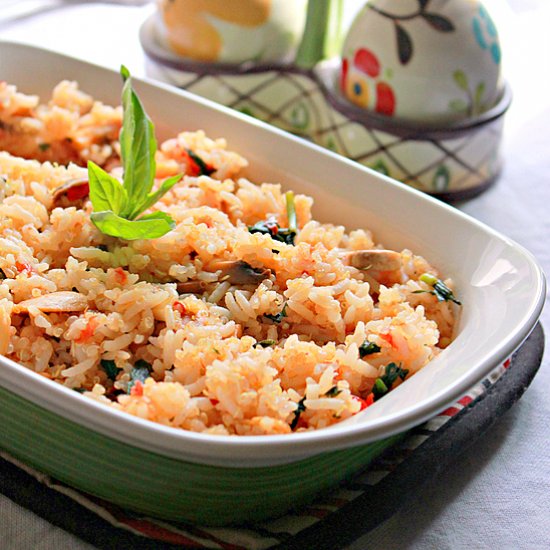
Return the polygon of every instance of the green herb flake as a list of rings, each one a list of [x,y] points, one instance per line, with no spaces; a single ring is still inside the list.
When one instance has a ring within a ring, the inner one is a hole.
[[[325,394],[326,397],[335,397],[339,395],[339,394],[343,391],[336,386],[334,386],[328,390]]]
[[[425,273],[420,276],[419,280],[433,287],[433,291],[421,290],[414,291],[415,294],[428,293],[436,296],[437,300],[441,302],[446,301],[451,301],[458,305],[463,305],[454,295],[452,291],[443,281],[428,273]]]
[[[87,391],[85,388],[72,388],[72,390],[78,393],[82,394]]]
[[[290,425],[291,430],[294,430],[297,426],[300,417],[302,413],[306,410],[305,404],[306,397],[304,397],[297,403],[297,407],[294,412],[294,417]]]
[[[253,347],[255,348],[259,347],[266,348],[270,347],[276,344],[276,341],[271,339],[267,339],[265,340],[259,341],[254,344]]]
[[[381,351],[381,347],[374,343],[367,340],[366,339],[360,347],[359,345],[359,354],[360,358],[364,358],[364,357]]]
[[[7,277],[5,273],[1,268],[0,270],[0,280],[5,280]]]
[[[43,152],[47,151],[51,146],[51,144],[47,143],[40,143],[38,146],[39,150]]]
[[[295,238],[297,234],[297,219],[295,207],[294,195],[292,191],[288,191],[285,196],[288,223],[289,227],[287,228],[281,228],[274,218],[268,218],[267,220],[258,222],[252,226],[247,227],[250,233],[256,233],[267,234],[274,240],[289,245],[295,245]],[[274,250],[273,252],[277,253],[279,252]]]
[[[120,137],[121,156],[124,172],[123,183],[92,162],[88,161],[88,178],[90,190],[90,198],[94,211],[91,215],[91,220],[102,233],[127,240],[159,238],[170,231],[175,227],[175,223],[169,215],[163,212],[156,212],[146,215],[142,214],[153,205],[180,180],[181,175],[174,176],[163,181],[156,191],[152,191],[155,180],[156,167],[155,158],[157,147],[153,123],[146,113],[140,100],[132,87],[129,71],[123,66],[120,71],[124,82],[122,95],[123,113],[123,121]]]
[[[295,234],[297,233],[297,218],[295,206],[294,194],[292,191],[288,191],[285,195],[287,216],[288,222],[288,229]]]
[[[409,371],[409,370],[400,368],[396,363],[392,362],[385,367],[385,372],[383,376],[376,379],[372,391],[375,401],[387,393],[388,393],[398,378],[404,381]]]
[[[283,318],[287,317],[286,308],[287,308],[287,304],[285,303],[282,309],[279,313],[275,314],[264,314],[264,317],[271,320],[276,323],[281,323]]]
[[[100,362],[101,367],[105,372],[107,376],[110,380],[115,381],[117,376],[121,369],[118,368],[114,360],[110,360],[102,359]]]
[[[140,381],[143,385],[152,372],[152,365],[145,361],[140,359],[141,360],[136,361],[133,368],[130,372],[130,381],[128,384],[127,391],[128,395],[137,381]]]

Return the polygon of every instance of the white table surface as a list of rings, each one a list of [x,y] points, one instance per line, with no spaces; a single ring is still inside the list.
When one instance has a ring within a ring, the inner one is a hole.
[[[546,353],[540,372],[522,399],[450,469],[418,494],[415,500],[387,522],[352,545],[349,550],[389,549],[549,549],[550,544],[550,361]],[[514,103],[507,117],[504,147],[505,169],[497,184],[478,197],[457,206],[464,211],[517,241],[534,253],[546,273],[550,274],[550,61],[550,0],[498,0],[504,48],[506,76],[514,90]],[[0,38],[35,44],[118,69],[122,62],[137,76],[145,75],[144,57],[138,41],[138,30],[141,23],[153,9],[152,5],[137,7],[68,2],[63,8],[0,24]],[[34,549],[38,550],[91,549],[90,545],[55,527],[0,495],[0,548],[10,550]],[[542,317],[543,327],[550,331],[550,310],[547,306]],[[0,19],[4,10],[0,1]]]

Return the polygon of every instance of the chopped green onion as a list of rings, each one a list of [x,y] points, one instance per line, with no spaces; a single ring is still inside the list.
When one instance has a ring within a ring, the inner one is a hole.
[[[280,323],[281,322],[283,318],[287,317],[286,308],[287,308],[287,304],[285,303],[282,309],[279,313],[275,314],[264,314],[264,317],[271,320],[276,323]]]
[[[398,378],[405,379],[409,371],[401,368],[395,363],[391,361],[385,368],[385,373],[383,376],[376,379],[372,391],[375,401],[387,393],[388,393]]]
[[[334,386],[328,390],[324,395],[327,397],[335,397],[341,393],[343,391],[336,386]]]
[[[102,359],[100,362],[101,367],[105,372],[107,376],[110,380],[115,381],[118,374],[121,369],[118,368],[114,360],[110,360]]]
[[[190,149],[186,149],[186,151],[189,156],[195,163],[199,169],[199,175],[205,175],[209,176],[217,170],[212,167],[207,165],[202,158]]]
[[[285,193],[286,203],[286,207],[288,223],[288,229],[296,234],[297,231],[297,219],[295,206],[294,195],[293,191],[289,191]]]
[[[462,305],[460,301],[456,299],[452,291],[444,282],[433,275],[428,273],[424,273],[424,274],[420,276],[419,280],[433,287],[433,291],[419,290],[412,292],[416,294],[423,293],[428,293],[436,296],[438,301],[451,301],[458,305]]]
[[[366,339],[360,347],[359,345],[359,354],[360,358],[362,358],[368,355],[369,355],[380,352],[381,351],[381,347],[374,343],[367,340]]]
[[[253,347],[255,348],[259,347],[266,348],[270,347],[276,344],[276,341],[271,339],[267,339],[265,340],[259,341],[254,344]]]
[[[295,415],[290,425],[291,430],[295,429],[298,423],[299,419],[301,415],[306,409],[304,402],[305,402],[306,398],[307,397],[303,397],[297,404],[297,408],[295,409],[294,414]]]

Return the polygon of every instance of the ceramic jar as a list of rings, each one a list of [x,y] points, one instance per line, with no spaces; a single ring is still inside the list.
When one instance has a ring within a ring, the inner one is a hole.
[[[225,0],[158,0],[159,15],[158,26],[158,36],[174,53],[187,58],[202,61],[225,63],[240,63],[246,61],[283,61],[293,54],[300,40],[305,22],[306,0],[242,0],[229,2]]]
[[[501,74],[501,52],[497,30],[489,14],[479,0],[369,0],[357,15],[347,35],[342,49],[341,90],[347,99],[361,108],[398,119],[423,123],[447,123],[477,116],[493,107],[502,95],[503,85]]]

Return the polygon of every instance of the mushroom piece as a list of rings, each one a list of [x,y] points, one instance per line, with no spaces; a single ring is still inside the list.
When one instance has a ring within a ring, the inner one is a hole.
[[[346,253],[342,258],[344,262],[351,266],[361,270],[384,271],[395,271],[401,268],[401,254],[395,251],[382,249],[373,249],[371,250],[360,250]]]
[[[62,204],[72,205],[73,206],[82,204],[83,200],[89,196],[89,182],[87,177],[68,180],[66,183],[53,190],[53,206],[56,207]]]
[[[192,281],[182,282],[177,283],[177,290],[179,294],[183,294],[192,293],[199,294],[204,292],[208,286],[206,282],[193,280]]]
[[[37,297],[25,300],[14,305],[13,309],[13,313],[28,313],[30,308],[35,308],[46,313],[62,313],[79,312],[83,311],[88,307],[88,303],[86,297],[76,292],[68,291],[59,291]]]
[[[236,285],[258,284],[265,279],[271,277],[271,270],[267,268],[261,269],[256,269],[246,262],[242,260],[218,260],[210,263],[208,267],[216,271],[221,270],[220,280],[229,282]]]
[[[220,281],[225,281],[235,285],[245,285],[258,284],[265,279],[270,277],[272,273],[270,269],[256,269],[246,262],[242,260],[215,260],[209,264],[209,268],[215,271],[221,271],[220,277]],[[192,293],[202,293],[208,288],[208,282],[194,280],[190,281],[177,283],[177,289],[179,294]]]

